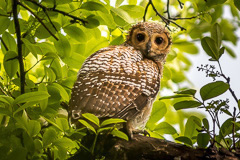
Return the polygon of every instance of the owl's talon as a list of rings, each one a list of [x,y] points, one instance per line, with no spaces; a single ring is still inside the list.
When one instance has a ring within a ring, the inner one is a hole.
[[[135,130],[134,129],[133,134],[143,134],[145,136],[149,136],[150,138],[150,135],[148,131],[144,130]]]

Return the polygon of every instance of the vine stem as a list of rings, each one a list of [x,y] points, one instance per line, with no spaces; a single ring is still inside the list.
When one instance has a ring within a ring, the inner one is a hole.
[[[24,66],[22,50],[21,33],[20,28],[20,24],[19,24],[17,8],[18,4],[18,0],[12,0],[13,3],[12,6],[13,17],[15,28],[17,40],[18,55],[18,59],[20,68],[20,86],[21,94],[25,93],[25,75]]]
[[[234,99],[237,103],[238,105],[238,101],[239,101],[235,93],[232,89],[230,85],[230,79],[228,76],[227,78],[225,74],[224,74],[220,63],[218,59],[217,63],[218,63],[221,74],[221,75],[226,81],[229,85],[229,90],[232,95]]]

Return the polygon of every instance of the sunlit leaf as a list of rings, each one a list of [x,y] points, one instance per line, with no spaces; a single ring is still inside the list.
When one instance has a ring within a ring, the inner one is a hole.
[[[185,101],[181,101],[174,104],[175,111],[176,110],[185,109],[198,107],[202,105],[203,104],[199,102],[194,100],[187,100]]]
[[[150,118],[148,121],[146,126],[151,130],[153,130],[155,126],[155,123],[159,121],[159,120],[163,118],[163,117],[166,113],[167,112],[167,108],[165,104],[166,103],[164,103],[160,101],[156,101],[153,103],[153,107]]]
[[[176,129],[168,123],[166,122],[162,122],[158,124],[154,129],[154,131],[159,133],[162,134],[171,134],[172,135],[177,133]]]
[[[94,115],[90,113],[85,113],[81,115],[83,116],[83,117],[92,122],[98,126],[99,126],[99,119]]]
[[[128,136],[123,132],[115,129],[110,133],[113,135],[126,140],[128,141]]]
[[[136,5],[123,5],[118,8],[120,8],[127,12],[132,18],[142,18],[144,13],[144,7]]]
[[[174,92],[174,93],[181,94],[185,94],[194,96],[196,92],[196,90],[194,89],[185,89],[187,90],[183,90]]]
[[[159,98],[159,100],[168,99],[176,98],[187,97],[192,97],[192,95],[184,94],[177,94],[179,95],[167,96],[166,96]]]
[[[83,3],[83,5],[81,7],[81,9],[85,9],[91,11],[100,11],[106,13],[108,13],[108,11],[105,7],[105,6],[99,3],[91,1],[90,1]]]
[[[31,92],[23,94],[19,96],[15,99],[13,103],[16,104],[18,104],[26,102],[30,102],[43,100],[49,97],[50,95],[49,96],[48,92],[44,91],[39,91],[35,92]]]
[[[18,69],[19,64],[18,57],[17,53],[13,51],[9,51],[5,54],[3,62],[4,68],[9,77],[12,78],[16,73]]]
[[[211,36],[215,41],[217,45],[217,48],[220,48],[222,39],[222,34],[220,25],[217,23],[215,23],[211,31]]]
[[[197,129],[201,129],[196,123],[197,120],[201,125],[201,121],[198,117],[194,116],[190,116],[192,117],[189,117],[185,126],[185,130],[184,135],[185,136],[191,139],[192,137],[197,135],[198,134]]]
[[[215,42],[212,38],[208,37],[204,37],[201,41],[202,46],[205,52],[215,60],[218,60],[219,59],[218,50]]]
[[[8,17],[0,16],[0,25],[1,23],[0,28],[0,34],[2,34],[8,27],[10,23],[10,19]]]
[[[92,131],[96,134],[96,131],[93,126],[92,126],[87,122],[84,120],[83,120],[79,119],[81,120],[77,120],[84,125],[86,127]]]
[[[44,131],[42,142],[43,140],[43,147],[46,147],[52,143],[57,139],[57,131],[56,133],[55,129],[51,128],[47,128],[49,129],[46,129],[45,133]]]
[[[67,119],[65,118],[57,118],[56,120],[56,124],[64,131],[70,130],[69,129],[69,124]]]
[[[64,31],[72,38],[80,42],[85,43],[86,41],[86,36],[84,32],[78,27],[74,26],[68,26],[64,28]]]
[[[102,126],[100,127],[108,125],[113,124],[122,123],[127,122],[125,120],[116,118],[112,118],[108,119],[102,122],[100,126]]]
[[[209,83],[204,86],[200,89],[200,94],[202,98],[203,101],[216,97],[222,94],[228,90],[229,88],[229,84],[225,83],[222,81],[218,81],[210,83]]]
[[[62,57],[62,58],[71,56],[71,46],[67,38],[64,36],[60,34],[59,36],[59,40],[54,42],[54,44],[56,48],[56,50],[57,50],[60,57]]]

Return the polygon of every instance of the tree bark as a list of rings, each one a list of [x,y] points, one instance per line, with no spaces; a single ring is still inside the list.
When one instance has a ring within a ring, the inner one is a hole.
[[[233,153],[225,149],[221,149],[217,150],[216,148],[201,149],[199,148],[195,149],[182,144],[180,144],[160,139],[153,138],[139,135],[134,135],[133,139],[129,141],[121,140],[123,139],[118,139],[106,152],[105,159],[108,160],[203,160],[208,159],[215,160],[213,159],[220,160],[236,160],[240,159],[240,155],[236,153],[238,152]]]

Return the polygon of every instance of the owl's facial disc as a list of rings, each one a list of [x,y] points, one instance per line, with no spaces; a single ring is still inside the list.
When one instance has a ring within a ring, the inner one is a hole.
[[[168,31],[165,30],[161,25],[157,24],[156,26],[155,22],[152,27],[145,26],[145,23],[140,23],[140,24],[133,27],[131,32],[130,33],[129,38],[127,42],[128,43],[138,50],[141,51],[144,57],[158,61],[164,61],[169,50],[170,49],[171,41]],[[146,25],[148,24],[146,21]],[[148,23],[151,24],[153,23]]]

